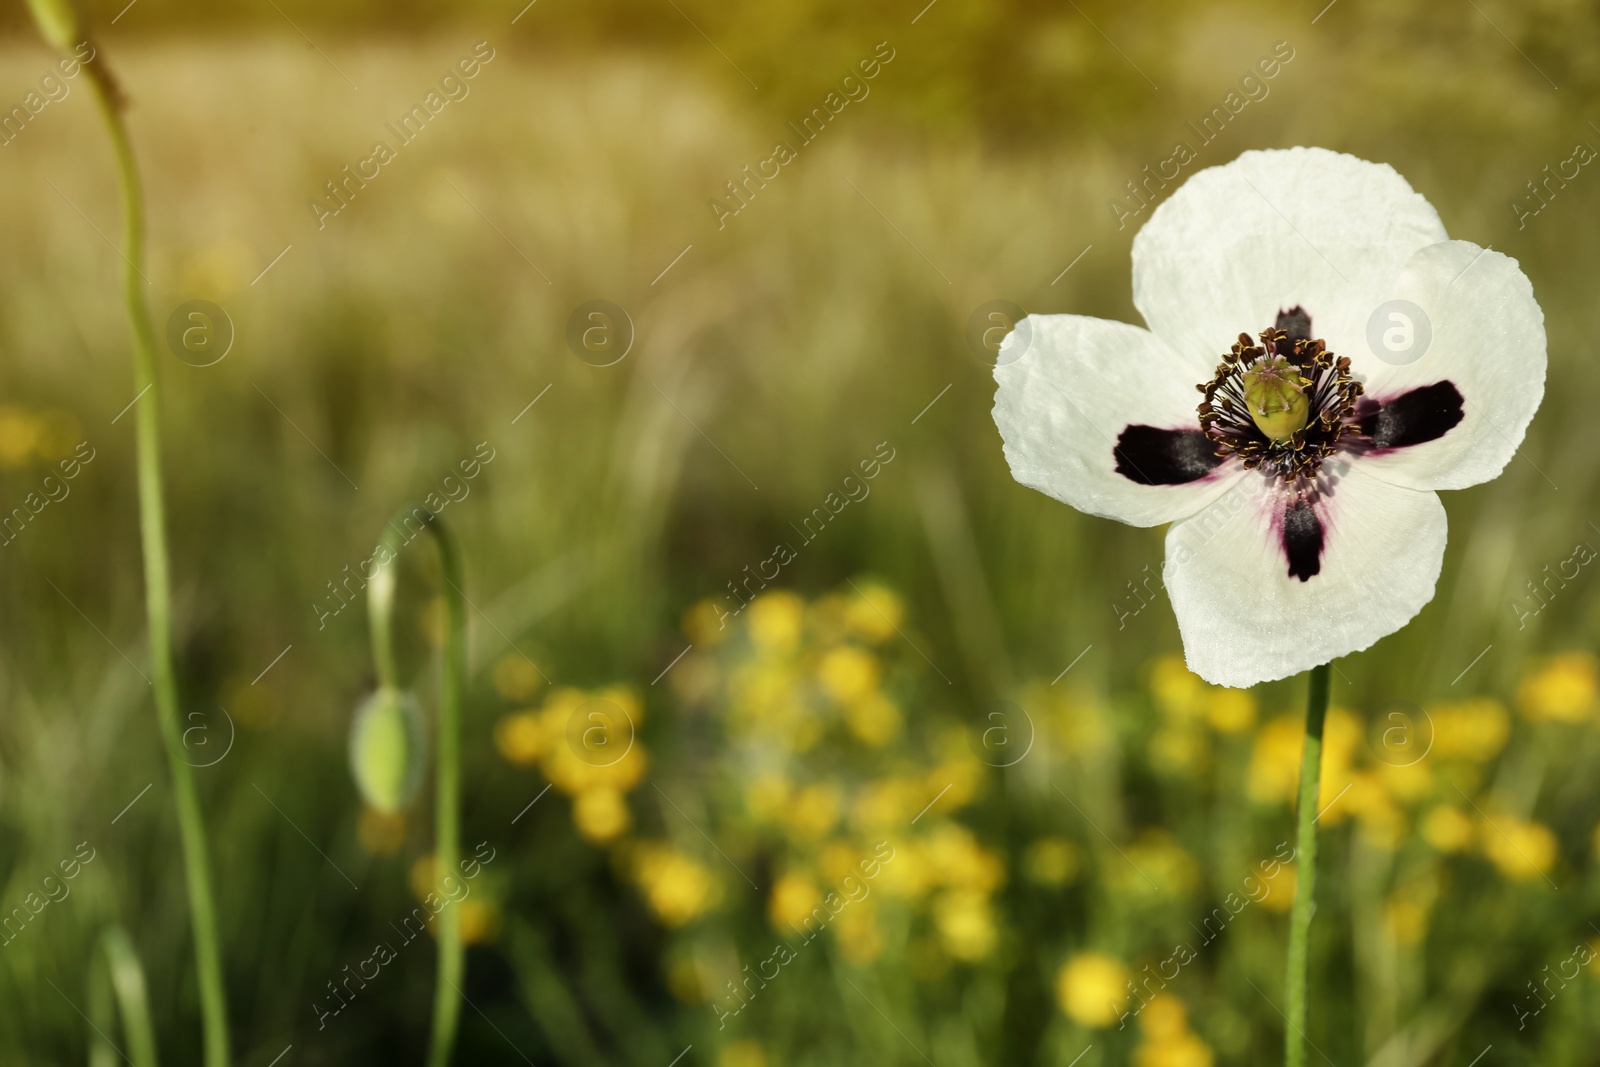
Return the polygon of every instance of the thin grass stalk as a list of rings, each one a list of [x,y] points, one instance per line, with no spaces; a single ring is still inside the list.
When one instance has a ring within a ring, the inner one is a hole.
[[[104,122],[113,152],[123,211],[123,294],[133,339],[135,372],[136,460],[151,677],[160,731],[167,754],[182,847],[203,1022],[204,1063],[209,1067],[227,1067],[229,1060],[226,1003],[206,838],[191,765],[186,762],[172,649],[170,583],[160,446],[160,395],[156,374],[156,335],[142,287],[146,284],[140,265],[144,260],[145,232],[141,190],[136,163],[123,116],[121,94],[99,54],[84,68],[96,107]],[[32,6],[42,32],[60,51],[69,51],[80,30],[71,4],[36,1]]]
[[[111,925],[103,931],[98,945],[106,965],[106,971],[92,970],[90,1003],[109,1010],[102,1012],[91,1006],[91,1012],[104,1019],[109,1012],[110,1002],[114,1002],[127,1050],[117,1049],[99,1026],[91,1023],[91,1065],[114,1062],[123,1058],[134,1067],[159,1067],[144,971],[136,950],[126,931],[119,925]],[[103,995],[107,984],[111,996]]]
[[[459,553],[455,541],[438,517],[423,507],[403,509],[386,527],[380,555],[384,560],[368,584],[370,631],[379,686],[400,690],[393,646],[393,616],[399,552],[404,543],[400,532],[405,521],[424,515],[423,525],[433,536],[445,585],[446,622],[443,645],[436,744],[435,855],[440,872],[455,873],[460,859],[460,721],[466,670],[464,597]],[[447,1067],[458,1027],[464,970],[464,948],[459,907],[445,907],[437,917],[438,954],[434,1009],[427,1067]]]

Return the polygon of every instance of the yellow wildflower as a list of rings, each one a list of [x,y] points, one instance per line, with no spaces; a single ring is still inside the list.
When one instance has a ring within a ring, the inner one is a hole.
[[[1257,714],[1257,705],[1254,695],[1247,690],[1216,687],[1209,692],[1206,704],[1206,715],[1208,723],[1219,733],[1230,734],[1240,733],[1248,729],[1254,724]]]
[[[858,864],[864,857],[861,849],[851,842],[843,840],[833,840],[824,845],[818,856],[818,867],[824,878],[832,882],[838,882],[850,875],[861,876]]]
[[[626,792],[641,781],[649,762],[642,746],[637,743],[636,731],[643,709],[636,695],[629,689],[614,686],[591,694],[571,689],[558,689],[551,693],[538,717],[546,747],[540,769],[556,788],[570,796],[603,786]]]
[[[1424,818],[1421,825],[1422,835],[1433,847],[1443,852],[1459,852],[1470,846],[1474,838],[1474,827],[1471,819],[1460,809],[1451,805],[1441,804],[1431,809]]]
[[[563,793],[573,796],[592,788],[607,786],[623,791],[631,790],[643,777],[648,761],[641,746],[634,744],[614,757],[609,755],[580,758],[564,737],[553,748],[541,763],[542,772]],[[609,763],[591,763],[588,759],[610,759]]]
[[[1135,1049],[1131,1062],[1134,1067],[1212,1067],[1213,1055],[1208,1045],[1188,1029],[1185,1008],[1179,999],[1169,994],[1161,993],[1152,998],[1140,1013],[1138,1019],[1146,1039]]]
[[[942,893],[933,904],[933,916],[942,946],[951,957],[962,961],[971,962],[984,958],[993,950],[998,935],[987,894],[967,889]]]
[[[1463,702],[1436,706],[1429,713],[1433,729],[1433,747],[1431,755],[1444,759],[1460,759],[1475,762],[1486,762],[1500,753],[1510,735],[1510,716],[1502,704],[1491,698],[1479,698]]]
[[[1265,724],[1255,738],[1247,777],[1249,797],[1260,802],[1292,802],[1297,794],[1301,757],[1304,741],[1304,722],[1298,716],[1280,716]]]
[[[1157,993],[1141,1009],[1138,1016],[1139,1028],[1150,1038],[1157,1041],[1174,1039],[1188,1032],[1186,1007],[1180,999],[1168,993]]]
[[[848,705],[863,699],[877,687],[881,671],[876,658],[869,652],[851,645],[845,645],[831,650],[824,655],[817,667],[818,680],[827,694],[840,704]]]
[[[852,903],[839,914],[831,925],[840,953],[846,961],[859,966],[873,962],[880,956],[885,946],[885,938],[871,899],[865,898]]]
[[[903,622],[904,606],[898,595],[887,587],[877,582],[863,581],[857,583],[860,592],[846,602],[845,619],[848,630],[872,643],[879,643],[896,634],[896,628]]]
[[[496,746],[506,760],[516,766],[533,766],[543,757],[548,748],[540,717],[533,712],[523,711],[502,717],[496,725],[494,735]]]
[[[615,789],[603,786],[582,791],[573,803],[573,820],[582,836],[596,844],[606,844],[623,834],[631,824],[631,815],[622,795]]]
[[[477,895],[473,895],[463,899],[455,906],[461,909],[460,918],[462,938],[465,944],[485,944],[497,939],[501,924],[499,908],[496,904]]]
[[[1365,743],[1365,733],[1363,721],[1348,709],[1335,706],[1328,710],[1325,722],[1322,757],[1324,778],[1331,771],[1345,770],[1354,764],[1356,753],[1362,749]],[[1322,802],[1327,803],[1330,796]]]
[[[765,773],[757,776],[746,785],[744,793],[746,811],[754,818],[764,822],[776,822],[781,819],[788,805],[792,788],[790,782],[781,775],[774,773]]]
[[[938,826],[926,841],[926,856],[936,878],[943,884],[988,893],[1002,885],[1005,877],[1004,865],[997,854],[981,846],[973,833],[965,827],[949,822]]]
[[[1579,722],[1592,718],[1597,702],[1597,677],[1600,673],[1600,664],[1593,655],[1583,652],[1574,652],[1549,658],[1536,672],[1524,678],[1518,687],[1517,704],[1523,715],[1533,721]]]
[[[929,889],[934,881],[934,871],[922,848],[913,841],[890,842],[894,850],[892,861],[882,865],[876,885],[885,895],[896,898],[914,900],[921,898]]]
[[[1201,1038],[1191,1032],[1186,1031],[1171,1038],[1147,1041],[1136,1048],[1132,1060],[1133,1067],[1212,1067],[1214,1060],[1212,1050]]]
[[[841,795],[838,787],[830,783],[819,783],[800,789],[785,813],[789,827],[800,837],[813,840],[819,839],[827,835],[838,821],[841,808]]]
[[[1149,741],[1149,758],[1152,767],[1158,771],[1174,776],[1187,777],[1195,775],[1203,769],[1207,762],[1208,756],[1204,737],[1198,728],[1187,726],[1166,726],[1156,731]]]
[[[1261,880],[1266,888],[1266,894],[1261,900],[1262,907],[1269,911],[1279,914],[1287,913],[1291,909],[1296,890],[1297,881],[1296,868],[1292,863],[1280,864],[1270,877],[1263,876]]]
[[[1504,877],[1514,882],[1529,882],[1544,876],[1554,866],[1559,854],[1558,843],[1553,833],[1542,824],[1506,815],[1501,815],[1487,821],[1480,830],[1480,839],[1485,853]]]
[[[1404,816],[1395,804],[1382,775],[1367,771],[1358,771],[1348,775],[1348,790],[1327,798],[1320,821],[1331,826],[1339,820],[1335,817],[1345,812],[1360,821],[1366,841],[1377,847],[1391,851],[1398,847],[1406,827]]]
[[[21,466],[31,458],[35,450],[42,431],[41,423],[33,414],[19,405],[0,405],[0,466],[12,467]]]
[[[898,736],[902,727],[901,713],[897,705],[882,693],[875,692],[847,706],[845,713],[846,724],[853,735],[867,745],[877,748],[885,746]]]
[[[1128,971],[1119,960],[1101,953],[1090,952],[1075,955],[1065,963],[1058,975],[1056,991],[1059,1005],[1070,1018],[1081,1025],[1092,1028],[1103,1028],[1117,1021],[1127,1000]]]
[[[1404,762],[1393,764],[1381,761],[1375,770],[1387,792],[1398,800],[1408,803],[1414,803],[1426,798],[1433,793],[1434,785],[1433,776],[1427,759],[1421,759],[1414,762]]]
[[[931,798],[922,795],[922,784],[904,778],[893,777],[866,784],[859,790],[851,812],[851,823],[864,833],[874,833],[906,825]]]
[[[804,601],[795,593],[784,591],[773,591],[761,594],[752,601],[748,609],[748,630],[752,643],[764,652],[781,654],[793,651],[799,644],[804,628]]]
[[[714,906],[720,900],[720,887],[709,870],[697,861],[671,846],[658,843],[643,843],[633,853],[633,873],[636,883],[643,889],[648,903],[657,916],[669,927],[682,926]]]
[[[799,927],[821,903],[821,895],[813,879],[806,873],[792,870],[780,877],[772,889],[768,905],[768,914],[773,925],[783,931]]]
[[[1175,720],[1193,720],[1205,714],[1208,685],[1188,670],[1182,658],[1177,656],[1165,656],[1155,662],[1151,670],[1151,692],[1157,707],[1165,717]]]
[[[1257,734],[1247,775],[1249,796],[1260,802],[1294,802],[1297,798],[1305,736],[1303,717],[1286,715],[1267,722]],[[1329,710],[1325,722],[1320,780],[1319,810],[1326,807],[1348,782],[1354,755],[1363,741],[1360,720],[1347,710],[1335,707]]]

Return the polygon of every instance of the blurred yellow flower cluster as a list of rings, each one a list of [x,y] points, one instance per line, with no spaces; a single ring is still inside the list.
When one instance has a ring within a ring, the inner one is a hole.
[[[1369,726],[1350,710],[1336,706],[1329,709],[1325,722],[1318,802],[1319,823],[1326,828],[1354,819],[1367,843],[1386,850],[1398,849],[1411,827],[1407,811],[1434,799],[1460,799],[1451,782],[1475,784],[1485,763],[1497,757],[1509,735],[1509,717],[1503,706],[1490,698],[1438,705],[1427,710],[1409,706],[1386,711]],[[1248,795],[1258,803],[1295,804],[1305,735],[1303,717],[1288,713],[1266,722],[1255,736],[1247,778]]]
[[[1509,882],[1531,882],[1547,876],[1559,859],[1559,846],[1553,831],[1493,796],[1479,794],[1489,766],[1512,740],[1513,719],[1504,704],[1489,696],[1419,707],[1399,705],[1381,712],[1368,723],[1346,708],[1332,707],[1326,717],[1318,805],[1320,825],[1328,827],[1354,820],[1367,844],[1386,850],[1399,849],[1414,825],[1422,840],[1440,853],[1479,853]],[[1592,721],[1599,698],[1600,664],[1588,653],[1570,653],[1539,661],[1518,686],[1516,705],[1524,719],[1539,723],[1578,723]],[[1295,804],[1305,731],[1302,716],[1291,712],[1265,722],[1255,731],[1246,781],[1248,795],[1260,804]],[[1157,662],[1152,685],[1155,699],[1169,717],[1189,715],[1205,700],[1207,687],[1197,679],[1187,680],[1175,659]],[[1390,919],[1398,940],[1425,928],[1426,906],[1413,900],[1392,905]]]
[[[675,928],[687,924],[718,904],[722,896],[721,884],[711,870],[692,856],[668,843],[659,841],[638,841],[623,850],[625,869],[644,894],[651,909],[666,926]]]
[[[637,731],[643,719],[643,706],[636,692],[622,685],[588,691],[565,687],[552,690],[540,706],[513,711],[501,718],[494,731],[497,748],[512,765],[538,768],[549,784],[570,798],[573,823],[580,834],[595,845],[612,847],[619,869],[638,886],[651,910],[666,926],[679,927],[695,919],[721,901],[721,886],[713,872],[692,855],[665,841],[627,839],[634,822],[626,795],[642,781],[649,761]],[[506,698],[523,702],[536,693],[540,681],[535,670],[519,657],[508,657],[495,668],[495,685]]]
[[[733,737],[761,735],[781,740],[798,753],[810,751],[833,728],[840,725],[854,740],[870,748],[883,749],[898,739],[905,725],[901,706],[884,691],[884,663],[875,648],[894,636],[905,612],[897,594],[878,583],[862,580],[849,594],[830,594],[810,603],[790,591],[769,591],[756,596],[737,616],[727,616],[710,600],[696,605],[685,618],[685,628],[696,649],[711,650],[733,637],[731,654],[712,662],[703,658],[680,676],[690,678],[720,665],[725,673],[726,728]]]
[[[1517,708],[1530,721],[1583,722],[1593,719],[1597,704],[1597,678],[1600,674],[1600,665],[1593,654],[1574,652],[1549,658],[1521,681],[1517,693]]]
[[[636,693],[626,687],[616,686],[591,692],[570,688],[553,689],[540,707],[515,711],[503,717],[496,726],[495,741],[500,753],[515,766],[537,767],[552,786],[572,799],[573,820],[580,833],[593,843],[605,845],[619,838],[631,828],[632,818],[624,796],[642,780],[648,759],[636,733],[643,716],[643,706]]]
[[[1237,735],[1249,730],[1256,722],[1258,711],[1254,695],[1248,691],[1210,685],[1188,671],[1181,657],[1159,657],[1150,667],[1150,689],[1152,700],[1160,715],[1161,724],[1148,740],[1148,750],[1151,767],[1161,773],[1176,776],[1193,776],[1205,770],[1211,758],[1208,730],[1221,735]]]
[[[1162,992],[1145,1004],[1138,1017],[1143,1039],[1134,1052],[1131,1063],[1135,1067],[1212,1067],[1214,1060],[1211,1048],[1189,1028],[1186,1009],[1181,999]]]
[[[81,438],[81,427],[70,414],[57,410],[34,411],[15,404],[0,405],[0,469],[25,467],[34,461],[52,463],[69,455]]]
[[[826,902],[850,900],[825,922],[842,957],[857,965],[873,961],[887,948],[883,909],[905,907],[923,917],[912,936],[922,975],[935,978],[955,962],[976,962],[994,953],[1001,931],[991,896],[1006,880],[1003,857],[950,817],[978,796],[986,773],[957,721],[926,716],[909,724],[897,683],[906,608],[896,592],[870,579],[857,579],[840,591],[809,600],[789,591],[765,590],[734,616],[705,601],[689,611],[684,625],[696,651],[674,670],[674,685],[689,703],[703,705],[721,726],[730,754],[724,765],[729,807],[720,817],[758,840],[772,856],[776,875],[765,906],[773,928],[786,936],[818,927],[831,913]]]
[[[1157,992],[1147,1000],[1136,1000],[1129,996],[1132,974],[1121,960],[1104,952],[1091,951],[1072,955],[1057,974],[1056,993],[1060,1008],[1071,1020],[1086,1028],[1101,1029],[1120,1023],[1130,1011],[1136,1015],[1142,1038],[1131,1059],[1133,1067],[1211,1067],[1214,1060],[1211,1048],[1189,1028],[1184,1002],[1169,993]]]

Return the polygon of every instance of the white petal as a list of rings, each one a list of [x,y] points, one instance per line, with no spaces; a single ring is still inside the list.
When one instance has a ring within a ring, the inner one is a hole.
[[[1413,255],[1391,291],[1392,298],[1409,301],[1423,313],[1420,323],[1414,310],[1386,305],[1377,329],[1377,349],[1352,360],[1371,400],[1381,402],[1434,382],[1450,381],[1463,398],[1461,422],[1436,439],[1363,457],[1367,470],[1395,483],[1418,488],[1461,489],[1496,477],[1514,456],[1543,397],[1547,358],[1543,316],[1530,284],[1514,259],[1460,240],[1426,247]],[[1387,347],[1420,347],[1422,330],[1432,334],[1419,358],[1400,366],[1387,361],[1398,357]],[[1395,331],[1386,343],[1383,328]]]
[[[1365,319],[1416,249],[1448,239],[1436,212],[1392,167],[1317,148],[1246,152],[1233,162],[1198,172],[1157,208],[1132,245],[1134,302],[1152,330],[1180,351],[1214,364],[1241,332],[1254,336],[1274,324],[1278,311],[1301,306],[1312,316],[1312,336],[1324,339],[1334,352],[1351,351],[1365,327]]]
[[[1194,481],[1175,485],[1144,485],[1117,472],[1113,451],[1123,430],[1132,425],[1198,430],[1197,406],[1201,398],[1195,386],[1212,371],[1207,364],[1195,371],[1150,332],[1129,324],[1073,315],[1032,315],[1022,320],[1001,345],[994,373],[998,385],[993,415],[1004,442],[1004,452],[1015,479],[1085,512],[1140,526],[1158,525],[1191,515],[1222,493],[1241,472],[1233,461]]]
[[[1281,502],[1264,478],[1252,476],[1197,515],[1176,524],[1168,531],[1164,580],[1179,623],[1189,669],[1212,683],[1242,688],[1296,674],[1367,647],[1407,624],[1432,599],[1446,544],[1446,514],[1435,493],[1395,486],[1364,472],[1362,462],[1336,461],[1323,467],[1332,487],[1317,506],[1324,536],[1320,572],[1305,581],[1290,577],[1279,528]]]

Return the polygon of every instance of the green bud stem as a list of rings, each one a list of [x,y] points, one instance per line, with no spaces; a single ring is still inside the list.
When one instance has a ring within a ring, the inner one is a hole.
[[[436,514],[420,506],[401,510],[386,527],[379,554],[383,561],[367,586],[372,647],[380,688],[399,691],[393,643],[393,618],[399,553],[404,543],[400,531],[404,522],[422,516],[423,525],[433,536],[445,585],[446,620],[443,649],[436,744],[437,757],[435,854],[439,869],[452,874],[457,868],[460,856],[460,722],[466,671],[464,597],[459,553],[454,539]],[[446,906],[437,917],[438,954],[432,1031],[427,1067],[445,1067],[449,1062],[458,1022],[464,966],[460,907]]]

